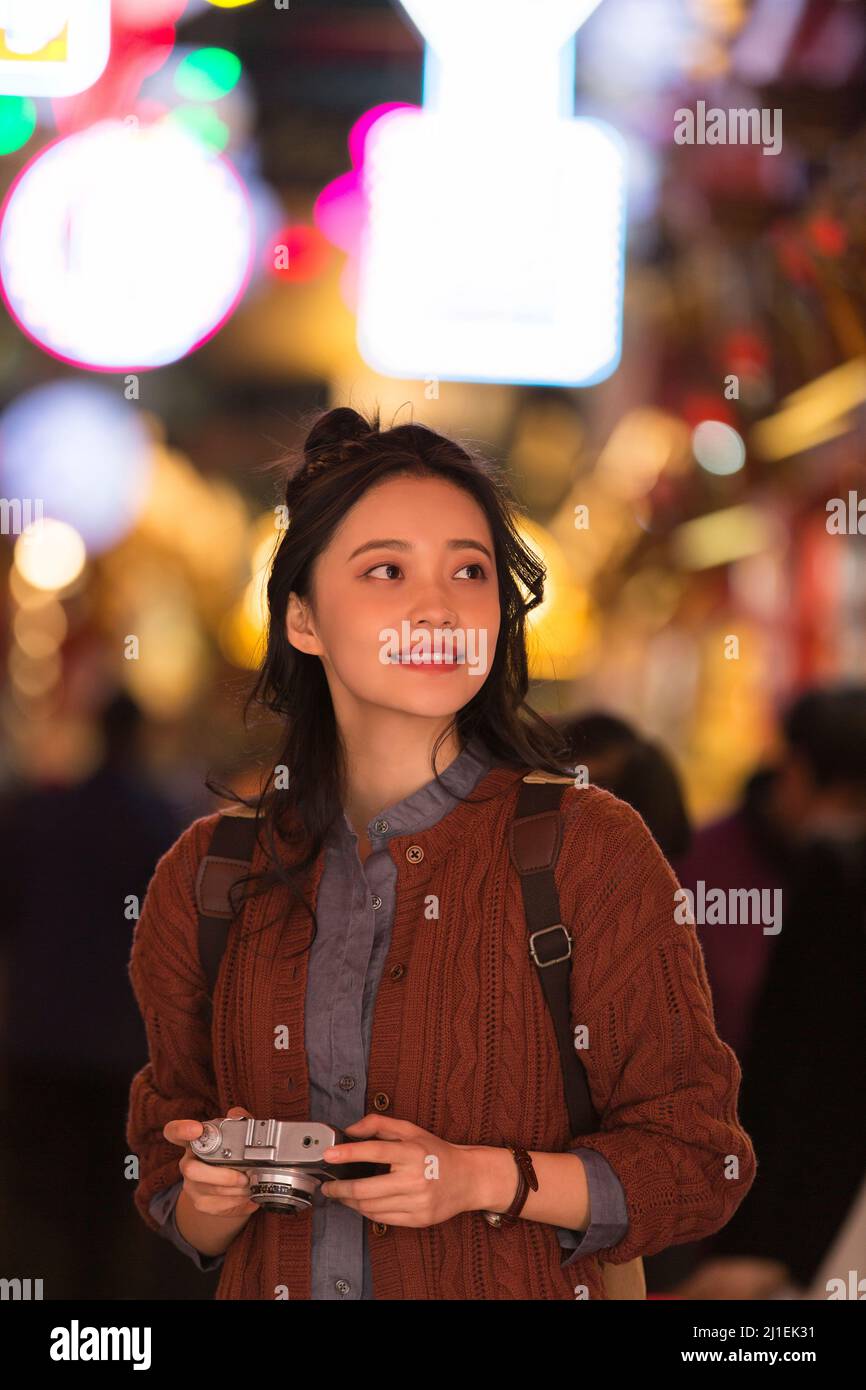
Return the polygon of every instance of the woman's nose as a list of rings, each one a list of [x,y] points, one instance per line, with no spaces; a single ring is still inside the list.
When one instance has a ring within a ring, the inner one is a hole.
[[[427,623],[431,628],[440,627],[455,627],[457,622],[457,614],[452,608],[443,603],[436,603],[431,601],[423,606],[418,606],[410,620],[413,626],[419,627]]]

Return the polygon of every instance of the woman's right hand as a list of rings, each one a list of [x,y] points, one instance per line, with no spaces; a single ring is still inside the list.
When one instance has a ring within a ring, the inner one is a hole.
[[[199,1137],[205,1126],[199,1121],[179,1119],[170,1121],[164,1126],[163,1135],[170,1143],[182,1146],[185,1151],[178,1164],[183,1177],[183,1188],[191,1205],[204,1215],[235,1218],[251,1215],[259,1209],[259,1204],[248,1198],[249,1180],[245,1170],[208,1164],[194,1156],[190,1148],[190,1141]],[[227,1112],[227,1118],[252,1117],[241,1107],[234,1107]]]

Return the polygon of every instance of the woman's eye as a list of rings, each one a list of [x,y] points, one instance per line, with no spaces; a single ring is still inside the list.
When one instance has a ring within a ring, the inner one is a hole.
[[[461,568],[463,569],[474,569],[479,571],[479,578],[485,578],[485,572],[483,566],[477,562],[471,562]]]
[[[365,572],[365,577],[372,576],[376,576],[376,571],[389,570],[394,570],[401,574],[400,567],[394,562],[383,562]],[[458,576],[464,570],[477,570],[479,573],[477,577],[482,579],[486,577],[484,568],[479,562],[470,562],[457,571]],[[382,578],[391,578],[397,576],[386,575]],[[474,578],[477,576],[469,576]]]
[[[372,568],[364,573],[367,575],[374,575],[377,570],[390,569],[399,571],[399,566],[394,562],[383,562],[383,563]]]

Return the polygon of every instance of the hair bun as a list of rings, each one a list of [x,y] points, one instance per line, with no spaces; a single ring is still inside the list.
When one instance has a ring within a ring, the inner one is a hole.
[[[370,426],[359,413],[349,407],[337,407],[326,412],[316,421],[306,438],[304,445],[304,456],[307,462],[318,461],[327,450],[337,448],[349,442],[362,440],[372,432]]]

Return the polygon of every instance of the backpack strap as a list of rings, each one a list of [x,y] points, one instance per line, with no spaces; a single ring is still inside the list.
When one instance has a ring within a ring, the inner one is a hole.
[[[520,876],[529,942],[529,953],[535,965],[553,1021],[560,1054],[563,1082],[572,1136],[598,1130],[598,1118],[593,1106],[585,1069],[575,1049],[570,1018],[570,975],[573,937],[562,922],[554,872],[562,840],[561,800],[566,784],[573,784],[573,778],[534,770],[522,779],[515,815],[509,831],[509,850]]]
[[[523,777],[514,818],[509,834],[511,856],[520,875],[531,959],[535,964],[554,1025],[560,1053],[563,1081],[572,1135],[595,1132],[599,1121],[591,1101],[585,1070],[574,1047],[570,1018],[570,967],[573,939],[562,922],[554,871],[563,835],[560,804],[565,785],[574,783],[572,778],[535,771]],[[256,838],[255,811],[244,806],[223,811],[214,829],[208,854],[200,863],[196,883],[199,955],[212,1000],[230,925],[236,916],[229,894],[236,881],[249,871]]]
[[[198,938],[200,962],[208,985],[208,993],[212,1004],[220,963],[226,947],[229,927],[237,914],[231,904],[230,892],[236,881],[249,872],[256,840],[256,812],[251,808],[241,806],[222,811],[213,831],[208,854],[201,860],[197,874],[195,892],[198,915]]]

